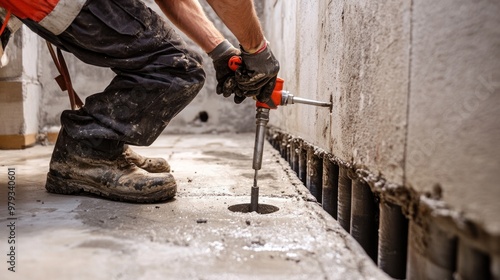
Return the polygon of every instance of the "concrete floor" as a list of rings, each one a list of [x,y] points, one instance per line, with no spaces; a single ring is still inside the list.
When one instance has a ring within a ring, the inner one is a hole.
[[[67,196],[47,193],[43,187],[53,146],[37,146],[24,150],[0,151],[0,256],[0,279],[313,279],[388,279],[366,255],[361,248],[314,200],[284,160],[266,143],[263,166],[259,176],[260,202],[277,206],[280,210],[271,214],[241,213],[228,211],[228,206],[248,202],[254,173],[251,167],[254,134],[225,135],[188,135],[162,136],[149,148],[134,148],[139,153],[149,156],[163,156],[171,164],[178,186],[178,193],[175,200],[164,203],[143,205],[117,202],[89,196]],[[7,204],[8,190],[7,168],[16,168],[15,211],[14,216],[9,216]],[[8,224],[15,220],[15,272],[8,271],[9,233]]]

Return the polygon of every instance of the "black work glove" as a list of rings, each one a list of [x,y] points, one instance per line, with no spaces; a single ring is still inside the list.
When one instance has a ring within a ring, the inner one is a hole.
[[[229,97],[232,93],[233,94],[236,87],[235,76],[235,72],[229,68],[228,63],[229,59],[233,56],[240,56],[241,54],[240,50],[236,48],[230,43],[226,40],[222,41],[215,49],[208,54],[213,61],[213,63],[216,73],[217,84],[216,91],[217,94],[221,94],[225,97]],[[238,103],[237,101],[235,98],[235,102]]]
[[[280,68],[279,63],[274,56],[267,42],[266,42],[263,50],[259,50],[256,54],[249,54],[242,49],[241,57],[242,57],[243,64],[236,72],[235,78],[239,89],[235,89],[235,94],[241,98],[250,97],[255,96],[259,102],[267,102],[271,95],[275,86],[278,72]]]

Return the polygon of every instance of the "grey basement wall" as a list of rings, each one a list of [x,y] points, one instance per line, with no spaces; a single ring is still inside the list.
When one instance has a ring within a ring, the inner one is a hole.
[[[450,279],[455,276],[464,279],[500,279],[500,186],[500,109],[500,2],[495,0],[395,1],[365,1],[347,0],[337,1],[263,1],[266,35],[281,65],[280,75],[285,81],[285,88],[296,96],[334,102],[331,110],[298,104],[281,107],[270,113],[271,141],[293,163],[306,156],[298,142],[314,148],[314,154],[308,151],[306,183],[314,179],[309,166],[319,156],[332,161],[336,168],[329,170],[326,165],[314,171],[324,172],[323,185],[330,187],[325,178],[334,177],[339,180],[338,198],[340,203],[343,169],[348,170],[348,185],[352,190],[352,203],[356,202],[355,191],[364,184],[369,184],[377,209],[373,210],[373,218],[383,220],[387,205],[401,208],[410,238],[403,254],[407,259],[406,279]],[[379,239],[379,256],[373,259],[387,272],[380,258],[381,243]],[[331,203],[318,195],[317,200],[324,205]],[[385,230],[380,223],[378,234],[381,239]],[[350,229],[356,221],[351,214]],[[327,174],[334,169],[337,174]]]
[[[234,104],[232,98],[225,98],[215,93],[216,81],[211,59],[196,45],[179,31],[188,44],[192,48],[203,54],[204,62],[204,67],[207,77],[204,87],[191,104],[171,121],[164,133],[208,133],[241,132],[254,131],[254,105],[249,102],[245,102],[239,105]],[[61,91],[53,78],[59,76],[44,42],[40,41],[39,55],[40,59],[39,69],[39,80],[42,87],[42,106],[39,119],[40,119],[40,131],[57,131],[60,124],[60,115],[62,111],[70,107],[66,92]],[[115,75],[110,69],[91,66],[83,63],[70,54],[65,54],[65,56],[75,89],[82,99],[94,93],[102,91]],[[217,26],[234,45],[238,46],[236,40],[211,9],[205,1],[201,1],[209,17],[213,18]],[[168,21],[153,0],[145,0],[144,2],[153,10],[164,17]],[[204,111],[208,116],[208,120],[204,121],[199,117]]]

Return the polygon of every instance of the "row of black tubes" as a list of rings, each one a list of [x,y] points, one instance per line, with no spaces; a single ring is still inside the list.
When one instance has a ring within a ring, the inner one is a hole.
[[[381,201],[377,195],[373,193],[370,187],[363,179],[358,177],[352,169],[334,162],[329,154],[319,152],[315,147],[298,138],[294,138],[271,128],[268,133],[268,139],[271,144],[290,165],[292,169],[321,205],[363,248],[367,254],[382,270],[395,279],[500,279],[500,258],[490,256],[473,248],[466,242],[444,231],[433,223],[427,223],[424,229],[421,223],[410,221],[403,213],[401,206],[387,201]]]

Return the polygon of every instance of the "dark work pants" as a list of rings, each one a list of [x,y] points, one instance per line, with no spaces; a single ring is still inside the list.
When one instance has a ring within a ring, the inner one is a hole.
[[[33,21],[25,20],[24,23],[33,31],[60,48],[73,54],[85,63],[112,69],[117,74],[107,88],[102,92],[94,94],[86,98],[84,107],[78,111],[66,110],[61,115],[62,126],[71,137],[83,141],[105,139],[137,145],[150,145],[166,127],[170,120],[191,102],[203,85],[206,76],[201,65],[201,56],[189,50],[178,34],[154,12],[148,8],[139,0],[89,0],[74,21],[62,34],[55,36]]]

